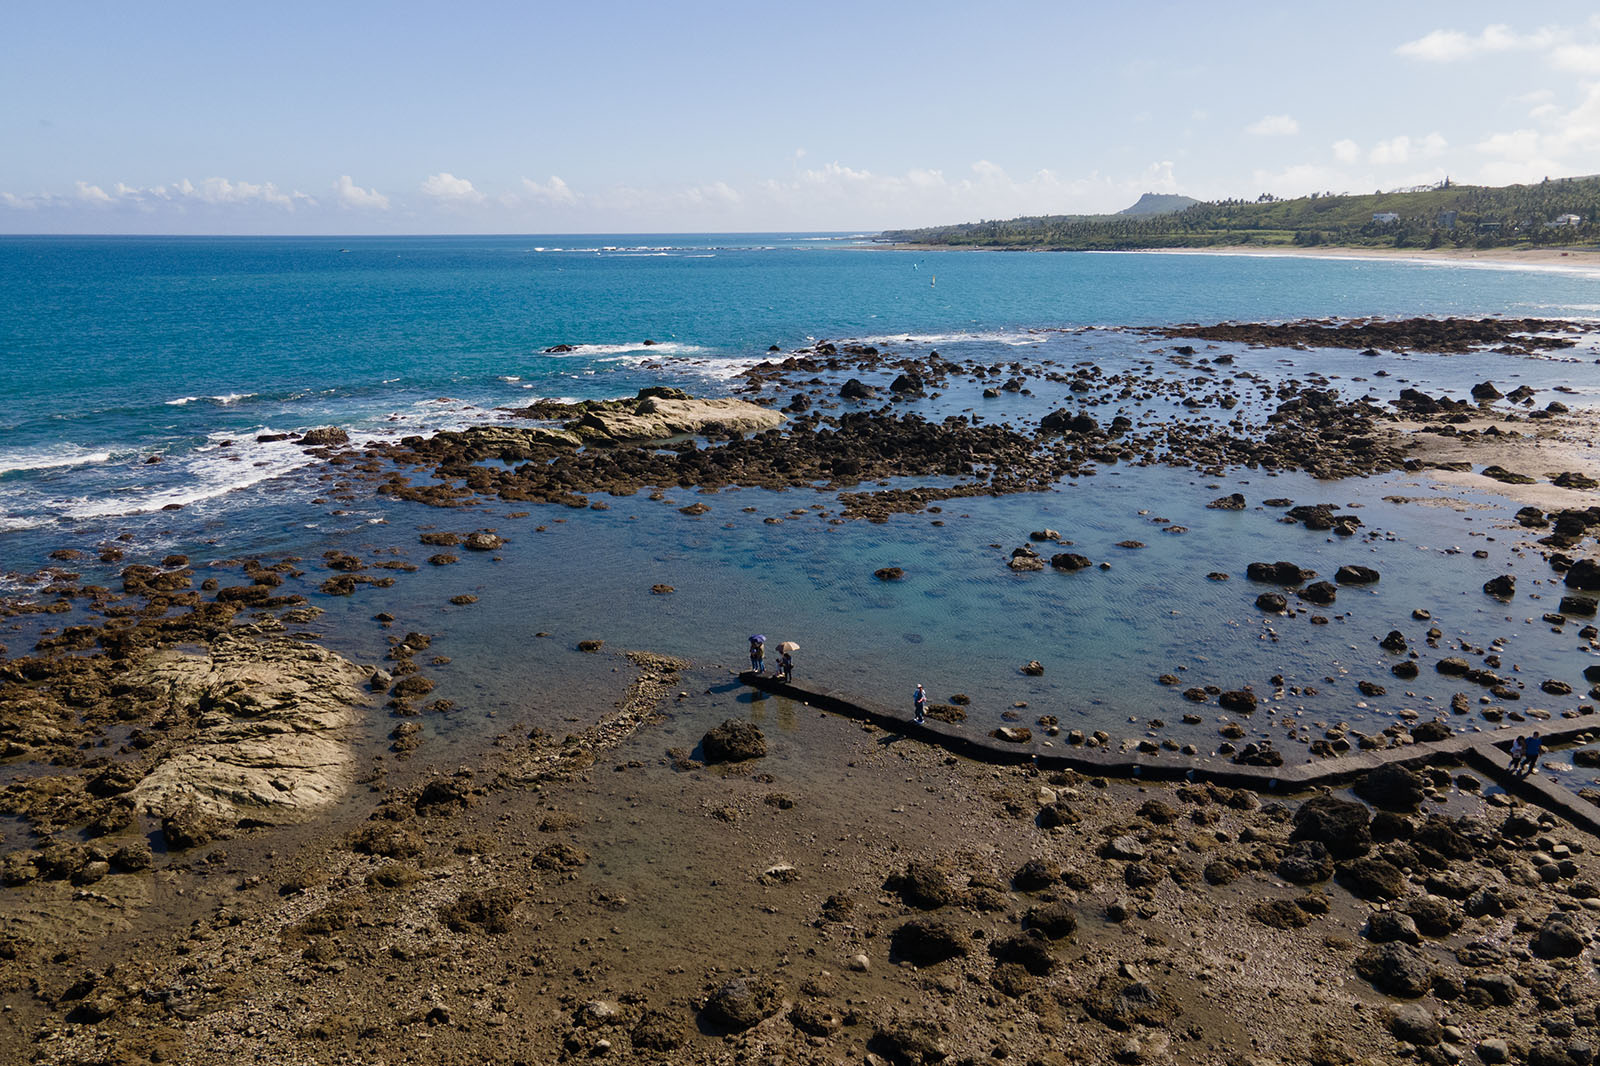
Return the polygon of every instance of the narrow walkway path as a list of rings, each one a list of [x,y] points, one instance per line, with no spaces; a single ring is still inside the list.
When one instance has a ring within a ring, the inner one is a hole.
[[[1435,742],[1421,742],[1398,748],[1351,752],[1332,759],[1314,759],[1275,768],[1238,764],[1224,757],[1187,756],[1176,753],[1125,752],[1068,744],[1064,737],[1041,737],[1037,731],[1024,743],[1008,742],[961,725],[929,719],[918,725],[908,715],[845,694],[781,682],[774,676],[745,671],[739,681],[755,689],[913,737],[976,760],[1005,764],[1033,763],[1043,769],[1071,769],[1090,774],[1146,780],[1187,780],[1275,793],[1295,793],[1322,786],[1340,786],[1386,764],[1460,766],[1467,763],[1508,792],[1552,812],[1589,833],[1600,836],[1600,809],[1544,775],[1521,776],[1505,770],[1513,730],[1500,731],[1501,739],[1492,734],[1464,733]],[[1571,741],[1600,730],[1600,719],[1592,715],[1538,724],[1547,746]]]

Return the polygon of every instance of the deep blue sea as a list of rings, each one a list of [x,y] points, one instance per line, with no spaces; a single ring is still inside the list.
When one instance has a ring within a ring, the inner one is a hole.
[[[572,669],[571,643],[588,635],[736,666],[747,629],[801,640],[801,670],[896,701],[919,679],[939,697],[964,689],[982,714],[1019,702],[1091,723],[1179,713],[1149,679],[1181,662],[1196,683],[1243,684],[1282,672],[1333,691],[1297,704],[1311,717],[1359,717],[1367,704],[1320,678],[1382,673],[1369,642],[1426,600],[1458,639],[1486,641],[1507,614],[1476,591],[1483,578],[1457,565],[1475,516],[1485,525],[1515,509],[1486,494],[1463,510],[1400,507],[1384,497],[1433,492],[1414,477],[1335,485],[1241,472],[1223,485],[1185,470],[1110,470],[1053,494],[962,501],[931,526],[929,514],[838,526],[803,514],[837,501],[802,492],[720,494],[703,520],[634,497],[603,512],[465,515],[382,501],[310,472],[312,461],[292,443],[256,443],[256,436],[338,424],[360,442],[488,421],[536,398],[608,398],[661,382],[715,396],[774,345],[787,352],[824,337],[960,359],[1149,360],[1148,338],[1071,328],[1336,316],[1499,315],[1600,320],[1600,271],[1450,263],[1216,255],[945,252],[870,248],[859,234],[370,238],[0,238],[0,570],[15,593],[58,547],[92,548],[124,535],[130,562],[180,551],[200,559],[400,549],[420,563],[417,529],[495,526],[513,542],[502,557],[404,575],[394,589],[319,600],[330,642],[375,660],[385,646],[369,615],[387,609],[412,629],[449,632],[453,663],[439,677],[462,717],[527,710],[530,674]],[[1308,559],[1329,573],[1342,562],[1381,562],[1391,575],[1327,632],[1265,632],[1240,580],[1225,586],[1196,578],[1209,569],[1242,570],[1246,557]],[[1570,406],[1600,406],[1600,373],[1592,346],[1554,358],[1384,356],[1389,394],[1406,382],[1458,395],[1477,380],[1571,387]],[[1391,531],[1393,548],[1333,544],[1262,512],[1207,512],[1204,502],[1231,491],[1364,505],[1369,526]],[[1003,568],[1004,552],[1041,525],[1056,527],[1113,570],[1018,577]],[[1266,376],[1317,371],[1370,389],[1373,364],[1352,352],[1239,352],[1239,363]],[[1569,640],[1546,650],[1531,625],[1526,659],[1548,673],[1569,668]],[[1436,706],[1449,692],[1420,689],[1375,702],[1374,713]],[[1507,536],[1492,538],[1490,565],[1524,566]],[[869,580],[879,565],[902,565],[908,580],[890,587]],[[1132,536],[1152,543],[1137,564],[1113,546]],[[1151,514],[1189,526],[1188,537],[1159,537]],[[1044,678],[1017,677],[1017,661],[1047,661]],[[656,581],[679,589],[669,598],[643,594]],[[471,608],[447,605],[461,591],[481,597]],[[1328,634],[1349,628],[1334,657]],[[953,410],[981,401],[952,394]]]

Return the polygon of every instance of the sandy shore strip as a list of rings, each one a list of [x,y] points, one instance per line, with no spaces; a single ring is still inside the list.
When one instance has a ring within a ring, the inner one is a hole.
[[[1600,269],[1600,248],[1585,247],[1561,248],[1406,248],[1319,246],[1218,245],[1202,247],[1084,250],[1096,254],[1142,254],[1283,257],[1387,261],[1586,271]],[[880,243],[864,247],[881,250],[926,251],[1060,251],[1064,249],[1014,248],[966,245],[958,246],[918,243]]]
[[[1485,249],[1439,248],[1434,249],[1318,246],[1313,247],[1230,245],[1199,248],[1143,249],[1138,251],[1150,254],[1276,256],[1329,259],[1348,259],[1533,268],[1538,269],[1590,270],[1600,269],[1600,248],[1493,248]]]

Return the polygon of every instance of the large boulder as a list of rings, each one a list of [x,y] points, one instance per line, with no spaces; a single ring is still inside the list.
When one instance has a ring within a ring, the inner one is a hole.
[[[1407,881],[1402,871],[1391,863],[1379,858],[1368,856],[1349,861],[1339,868],[1336,877],[1337,881],[1360,899],[1376,902],[1386,902],[1400,898],[1407,893]]]
[[[1316,572],[1286,561],[1279,561],[1274,563],[1254,562],[1247,565],[1247,577],[1252,580],[1287,586],[1298,585],[1316,576]]]
[[[1349,859],[1364,855],[1371,849],[1370,814],[1365,805],[1323,794],[1305,802],[1295,814],[1292,841],[1312,841],[1322,844],[1337,859]]]
[[[761,758],[767,754],[765,739],[759,728],[748,721],[730,718],[706,733],[702,739],[702,751],[707,763],[735,762]]]
[[[1420,776],[1398,764],[1391,763],[1378,768],[1355,783],[1353,790],[1356,795],[1385,810],[1406,811],[1414,810],[1425,794],[1424,782]]]
[[[933,918],[922,918],[909,921],[897,928],[891,938],[891,947],[894,955],[918,966],[930,966],[949,959],[968,954],[971,938],[949,923]]]
[[[1589,591],[1600,590],[1600,560],[1590,559],[1579,559],[1568,569],[1564,581],[1568,587]]]
[[[1429,989],[1432,979],[1432,972],[1424,956],[1415,949],[1402,943],[1390,942],[1370,949],[1357,958],[1353,966],[1357,974],[1381,992],[1394,997],[1413,999],[1423,996]]]
[[[1359,565],[1346,565],[1338,568],[1335,575],[1335,581],[1340,584],[1369,584],[1378,582],[1380,578],[1379,572],[1372,568]]]
[[[636,401],[591,409],[567,428],[583,439],[614,442],[638,442],[665,439],[680,435],[701,433],[714,426],[737,432],[762,431],[778,427],[786,418],[782,413],[732,398],[702,399],[682,399],[647,394]]]
[[[738,977],[723,984],[707,1000],[704,1010],[705,1017],[713,1026],[736,1031],[748,1029],[775,1013],[782,1004],[781,988],[770,978],[749,979]]]

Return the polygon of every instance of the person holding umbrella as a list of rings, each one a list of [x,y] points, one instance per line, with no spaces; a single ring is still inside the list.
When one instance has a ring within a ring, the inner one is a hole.
[[[764,673],[764,657],[766,636],[761,634],[749,636],[749,652],[751,668],[756,673]]]
[[[791,653],[800,649],[797,642],[788,641],[780,644],[778,649],[780,653],[779,668],[779,676],[786,684],[792,682],[793,661]]]

